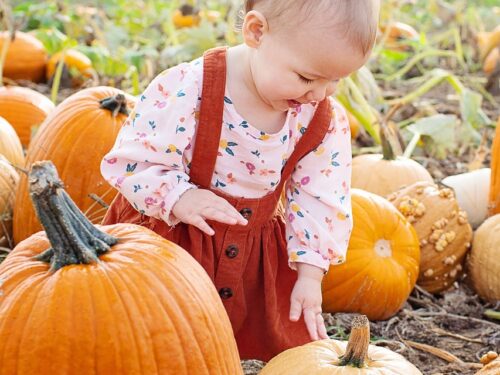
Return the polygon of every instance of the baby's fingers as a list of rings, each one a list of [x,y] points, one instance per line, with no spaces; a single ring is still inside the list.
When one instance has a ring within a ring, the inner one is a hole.
[[[309,334],[312,341],[318,340],[318,331],[317,316],[315,312],[313,310],[309,309],[304,309],[304,320]]]
[[[321,314],[318,314],[317,317],[317,330],[319,338],[320,339],[325,339],[329,338],[327,333],[326,328],[323,317]]]
[[[292,299],[291,301],[291,305],[289,319],[292,321],[298,321],[301,315],[302,311],[302,304],[296,299]]]
[[[212,220],[231,225],[233,225],[237,223],[237,219],[233,217],[226,212],[217,208],[213,207],[208,207],[203,209],[201,213],[204,218],[207,219]]]
[[[208,225],[204,219],[204,218],[199,215],[195,215],[188,220],[190,221],[184,221],[187,223],[192,225],[196,227],[207,234],[211,236],[215,233],[213,229]]]

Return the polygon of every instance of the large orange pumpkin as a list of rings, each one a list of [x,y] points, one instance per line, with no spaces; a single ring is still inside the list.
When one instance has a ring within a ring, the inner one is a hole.
[[[15,166],[20,167],[24,167],[24,155],[22,146],[20,141],[13,127],[4,119],[0,116],[0,153],[11,163]]]
[[[28,147],[31,138],[32,132],[36,130],[50,113],[54,110],[54,105],[52,101],[42,94],[31,89],[23,87],[0,87],[0,116],[6,119],[14,128],[24,147]]]
[[[11,79],[16,80],[20,79],[29,80],[36,82],[40,82],[44,79],[47,60],[47,53],[42,43],[38,39],[31,35],[23,32],[17,31],[14,36],[14,40],[11,40],[7,53],[3,70],[3,75]],[[0,33],[0,50],[2,50],[3,46],[11,37],[11,32],[4,31]]]
[[[52,160],[60,172],[61,177],[65,182],[68,192],[79,208],[83,211],[95,222],[99,222],[104,213],[103,205],[96,203],[96,199],[109,204],[116,194],[115,190],[106,183],[100,173],[100,163],[106,152],[110,150],[114,143],[118,132],[128,113],[127,109],[133,106],[135,99],[120,90],[109,87],[96,87],[83,90],[69,97],[58,106],[40,127],[27,152],[27,165],[39,160]],[[14,215],[14,241],[17,243],[41,229],[29,200],[26,182],[26,176],[22,176],[16,199]]]
[[[33,375],[74,374],[155,374],[177,375],[210,374],[235,375],[242,374],[237,347],[229,319],[215,287],[202,267],[183,249],[146,228],[127,224],[94,227],[81,213],[64,190],[52,163],[44,162],[34,165],[30,174],[30,193],[46,232],[39,232],[17,245],[0,266],[1,293],[0,298],[0,342],[1,374]]]
[[[390,202],[380,196],[358,189],[352,189],[352,202],[354,226],[348,248],[346,262],[340,265],[332,265],[323,280],[323,311],[328,312],[356,312],[367,315],[370,320],[382,320],[391,317],[402,307],[408,297],[416,282],[419,271],[420,254],[418,237],[413,227],[397,210]]]

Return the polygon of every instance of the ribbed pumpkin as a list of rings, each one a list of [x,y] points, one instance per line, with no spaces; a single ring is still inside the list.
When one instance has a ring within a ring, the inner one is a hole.
[[[497,121],[495,134],[492,147],[491,154],[491,177],[490,181],[489,202],[489,215],[500,214],[500,116]]]
[[[22,146],[20,141],[14,129],[4,118],[0,117],[0,154],[4,156],[11,163],[16,166],[20,167],[24,167],[24,155]]]
[[[270,361],[258,375],[375,375],[423,375],[416,367],[400,355],[388,349],[369,344],[370,336],[369,323],[366,316],[355,317],[348,342],[344,341],[328,339],[316,341],[284,351]]]
[[[175,375],[212,374],[233,375],[242,374],[238,353],[230,322],[216,289],[205,271],[186,251],[146,228],[127,224],[94,227],[77,208],[64,190],[52,163],[43,162],[33,165],[30,175],[30,194],[45,230],[34,235],[17,245],[0,266],[1,293],[0,298],[0,355],[2,362],[0,373],[24,375],[83,374],[158,374]]]
[[[22,79],[36,82],[40,82],[44,80],[47,60],[47,53],[42,43],[32,35],[20,31],[16,31],[14,39],[10,43],[7,53],[3,73],[4,76],[14,80]],[[2,50],[4,44],[11,36],[10,32],[4,31],[0,33],[0,50]]]
[[[352,187],[362,189],[379,195],[384,197],[404,186],[410,185],[419,181],[433,181],[432,177],[428,171],[421,165],[417,162],[411,159],[395,155],[388,142],[384,140],[384,136],[381,131],[383,150],[383,154],[365,154],[354,157],[352,163]]]
[[[43,123],[29,147],[27,154],[27,164],[46,159],[53,161],[66,185],[67,191],[80,209],[84,211],[93,222],[99,222],[104,214],[104,208],[88,195],[93,194],[108,205],[116,194],[115,190],[107,184],[100,173],[100,162],[113,145],[118,132],[127,117],[128,110],[134,105],[135,99],[120,90],[109,87],[93,87],[81,91],[69,97],[61,103]],[[16,202],[14,214],[14,240],[17,243],[41,229],[28,198],[28,192],[26,182],[26,176],[22,176],[20,186],[16,195]]]
[[[475,232],[471,251],[467,261],[468,272],[475,290],[479,296],[486,300],[494,303],[500,301],[500,262],[498,261],[500,258],[500,214],[497,214],[487,219]]]
[[[353,220],[354,225],[348,248],[346,262],[340,265],[332,265],[323,280],[323,311],[328,312],[357,312],[367,315],[370,320],[384,320],[394,315],[404,304],[415,284],[419,270],[420,255],[418,237],[413,227],[387,200],[375,194],[353,188],[352,195]]]
[[[17,172],[4,157],[0,154],[0,239],[4,236],[10,239],[11,238],[12,220],[12,212],[15,193],[16,188],[19,181],[19,176]]]
[[[0,116],[6,119],[14,128],[24,147],[28,147],[31,137],[32,131],[37,129],[45,119],[54,109],[54,105],[51,100],[42,94],[28,88],[22,87],[0,87]]]

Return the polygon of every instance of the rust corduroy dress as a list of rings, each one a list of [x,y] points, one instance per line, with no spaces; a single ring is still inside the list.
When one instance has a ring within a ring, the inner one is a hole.
[[[297,273],[289,268],[283,214],[279,206],[280,193],[290,177],[295,165],[302,157],[320,144],[328,129],[332,110],[328,99],[320,103],[311,122],[282,170],[282,177],[274,192],[263,197],[250,199],[233,197],[214,189],[211,185],[220,139],[224,101],[226,69],[226,48],[217,48],[206,52],[204,58],[204,75],[199,120],[190,172],[190,181],[201,188],[208,189],[230,202],[248,221],[247,226],[232,226],[208,220],[216,234],[211,237],[193,226],[182,223],[170,228],[164,221],[142,215],[120,194],[112,203],[102,223],[109,224],[121,222],[139,224],[149,228],[187,250],[206,270],[218,290],[231,322],[242,359],[258,359],[266,361],[284,350],[310,341],[304,321],[290,322],[289,317],[291,291],[297,278]]]

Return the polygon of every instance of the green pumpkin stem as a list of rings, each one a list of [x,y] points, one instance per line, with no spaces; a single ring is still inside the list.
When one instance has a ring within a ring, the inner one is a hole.
[[[345,354],[338,359],[340,359],[339,366],[350,366],[358,368],[364,367],[368,357],[368,351],[370,339],[370,332],[369,321],[365,315],[355,316],[353,320],[352,327],[347,346]]]
[[[114,118],[119,113],[126,115],[130,114],[127,108],[127,103],[125,95],[121,94],[117,94],[114,96],[105,98],[99,101],[100,108],[110,110]]]
[[[36,213],[44,229],[52,247],[35,257],[34,259],[50,263],[52,272],[72,264],[87,264],[98,261],[98,256],[108,251],[112,245],[117,243],[118,239],[97,229],[84,215],[72,200],[64,189],[63,185],[52,162],[47,161],[33,163],[29,175],[30,195],[34,205]]]

